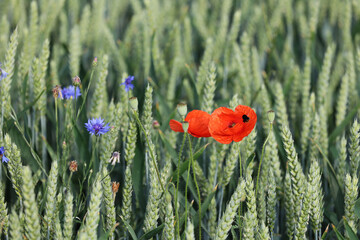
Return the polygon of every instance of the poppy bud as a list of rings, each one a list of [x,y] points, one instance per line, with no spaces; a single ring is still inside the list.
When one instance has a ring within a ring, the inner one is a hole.
[[[132,97],[129,99],[131,108],[136,111],[138,110],[138,101],[137,97]]]
[[[183,122],[182,123],[182,127],[184,131],[184,132],[188,132],[189,124],[190,123],[185,121]]]
[[[168,191],[165,195],[165,196],[167,202],[171,202],[171,195]]]
[[[187,112],[187,105],[184,103],[179,103],[177,106],[177,110],[180,116],[183,118],[186,116]]]
[[[273,123],[275,118],[275,112],[273,110],[269,110],[267,113],[267,116],[270,123]]]

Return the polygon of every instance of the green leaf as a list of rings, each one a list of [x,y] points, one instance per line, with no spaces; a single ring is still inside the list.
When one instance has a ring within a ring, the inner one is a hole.
[[[345,240],[345,239],[337,229],[335,226],[335,225],[332,224],[332,227],[334,230],[338,239],[341,240]]]
[[[141,236],[139,240],[150,239],[156,235],[157,234],[161,232],[165,225],[163,224],[165,223],[162,224],[156,228],[148,232]]]
[[[120,216],[121,219],[125,225],[127,229],[132,237],[132,239],[136,240],[138,239],[133,229],[129,224],[127,221],[126,221]]]
[[[355,210],[354,208],[355,213],[360,220],[360,198],[356,200],[355,205]]]
[[[350,123],[360,107],[360,101],[348,114],[344,120],[342,121],[340,125],[336,127],[334,131],[330,134],[329,139],[329,144],[334,142],[338,136],[340,136],[343,132],[346,126]]]
[[[358,238],[351,227],[350,227],[346,218],[344,216],[344,225],[347,233],[350,239],[351,240],[358,240]]]
[[[216,191],[216,187],[207,197],[203,203],[202,202],[201,211],[201,219],[202,219],[206,212],[209,206],[212,199],[215,195]],[[196,212],[196,215],[193,215],[193,221],[194,227],[195,229],[198,225],[199,224],[198,217],[196,217],[198,214],[198,212]]]

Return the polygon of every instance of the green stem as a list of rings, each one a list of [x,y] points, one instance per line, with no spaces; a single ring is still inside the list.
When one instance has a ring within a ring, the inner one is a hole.
[[[238,209],[238,227],[240,235],[239,238],[241,240],[242,238],[242,222],[241,218],[242,212],[242,202],[240,202],[240,205]],[[242,175],[242,161],[240,147],[239,149],[239,176],[240,174],[239,179],[241,179]]]
[[[269,137],[272,132],[272,121],[270,124],[270,128],[269,133],[264,143],[262,148],[262,152],[259,166],[257,175],[256,186],[255,197],[257,198],[258,187],[258,183],[260,175],[262,160],[263,160],[264,150],[267,143],[269,139]]]
[[[191,160],[190,158],[189,161],[187,174],[187,177],[185,189],[185,230],[187,226],[187,218],[188,214],[187,205],[188,200],[187,199],[187,191],[189,179],[190,174]]]
[[[58,118],[58,102],[56,97],[55,102],[55,112],[56,128],[56,143],[57,155],[57,159],[58,157],[57,161],[59,161],[59,133]],[[66,170],[66,167],[65,168]]]
[[[176,231],[176,239],[179,235],[180,237],[180,227],[179,212],[178,205],[177,207],[178,201],[178,191],[179,187],[180,171],[181,158],[183,150],[183,148],[185,144],[187,132],[185,132],[183,138],[182,144],[180,149],[178,161],[177,170],[177,182],[175,194],[175,200],[174,207],[175,205],[176,224],[177,222]]]
[[[199,202],[198,201],[199,207],[199,211],[198,209],[199,215],[199,239],[201,239],[201,197],[199,187],[196,178],[194,163],[193,155],[192,151],[192,147],[191,142],[190,135],[188,135],[189,148],[190,154],[190,160],[192,164],[193,172],[194,183],[195,183],[197,191]]]
[[[157,167],[156,161],[154,155],[154,154],[151,147],[150,148],[150,143],[146,132],[140,120],[136,111],[134,109],[133,113],[138,124],[141,130],[144,134],[146,141],[146,142],[149,147],[149,151],[152,158],[153,164],[154,164],[158,179],[159,182],[163,192],[165,192],[165,190],[161,180],[159,171]]]

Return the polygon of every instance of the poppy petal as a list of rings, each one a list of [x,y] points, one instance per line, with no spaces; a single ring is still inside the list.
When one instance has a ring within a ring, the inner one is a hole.
[[[190,112],[189,112],[185,119],[185,121],[189,122],[189,127],[188,132],[193,136],[198,138],[201,137],[211,137],[208,126],[210,118],[210,114],[206,112],[199,110],[194,110]]]
[[[242,105],[238,105],[234,111],[228,108],[222,107],[215,110],[211,115],[209,123],[209,131],[212,137],[217,141],[224,144],[228,144],[233,141],[238,142],[251,133],[251,132],[255,126],[257,119],[256,113],[250,107]]]
[[[178,121],[171,119],[169,123],[171,129],[176,132],[184,132],[182,125],[179,121]]]
[[[220,143],[225,144],[229,144],[231,143],[233,139],[231,135],[218,135],[214,134],[216,135],[212,135],[213,138]]]

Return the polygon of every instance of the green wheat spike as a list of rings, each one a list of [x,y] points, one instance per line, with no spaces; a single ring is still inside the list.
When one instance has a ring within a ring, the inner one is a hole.
[[[279,128],[283,128],[284,127],[289,126],[287,110],[284,97],[283,90],[283,89],[280,83],[276,81],[274,91],[275,89],[275,102],[276,116],[276,120],[279,125]]]
[[[49,41],[47,38],[44,42],[38,61],[34,60],[34,64],[38,65],[33,67],[34,81],[34,93],[36,99],[43,91],[46,91],[46,86],[45,79],[47,71],[48,63],[48,59],[50,54],[49,45]],[[46,93],[43,93],[40,98],[36,103],[36,107],[40,112],[41,116],[44,116],[46,112],[46,106],[47,100]]]
[[[268,179],[266,175],[264,173],[268,171],[264,169],[266,168],[262,168],[260,177],[259,182],[258,195],[255,197],[257,198],[256,200],[257,206],[256,206],[258,218],[259,223],[260,222],[265,222],[266,220],[266,186],[267,188],[265,179]],[[265,166],[264,164],[263,167]]]
[[[167,158],[165,164],[161,170],[160,176],[161,182],[163,182],[165,184],[167,183],[171,175],[172,162],[170,158]],[[163,221],[166,217],[167,212],[167,203],[165,197],[165,195],[163,195],[161,199],[160,208],[160,217]]]
[[[151,134],[152,125],[153,121],[152,113],[153,97],[153,88],[149,85],[148,85],[145,92],[145,96],[143,112],[141,118],[143,125],[144,128],[147,135],[150,136]]]
[[[291,178],[290,173],[288,168],[285,175],[284,188],[284,205],[286,212],[286,229],[287,235],[289,239],[292,239],[295,229],[296,213],[294,207],[294,202],[291,183]]]
[[[218,224],[217,219],[218,219],[217,216],[218,211],[217,208],[216,200],[214,198],[210,201],[209,210],[209,220],[208,218],[209,233],[211,238],[215,238]]]
[[[108,73],[108,69],[109,59],[108,55],[104,55],[101,62],[99,71],[99,75],[94,94],[90,111],[90,116],[94,117],[96,118],[101,116],[104,112],[105,107],[108,101],[107,90],[106,92],[107,86],[107,81],[106,81]]]
[[[168,240],[175,239],[174,236],[174,221],[173,208],[171,202],[171,197],[170,193],[167,192],[165,195],[166,203],[166,209],[165,226],[162,235],[162,239],[164,240]]]
[[[0,35],[0,43],[2,46],[6,46],[8,42],[9,32],[10,28],[8,20],[6,15],[3,15],[0,22],[1,25],[3,30]],[[0,56],[4,56],[5,50],[7,49],[3,48],[0,51]]]
[[[76,25],[71,29],[69,43],[70,44],[69,49],[70,53],[69,60],[69,64],[72,78],[73,77],[78,76],[80,72],[80,57],[82,52],[81,45],[81,39],[79,35],[80,34],[80,30],[78,25]]]
[[[201,109],[206,112],[210,113],[213,111],[214,103],[214,99],[216,87],[216,67],[214,63],[213,62],[209,64],[208,70],[207,77],[206,79],[204,92],[203,96],[202,105]]]
[[[184,21],[183,40],[184,44],[184,54],[185,62],[188,64],[192,63],[194,61],[193,56],[193,38],[191,26],[191,22],[189,17],[187,16]]]
[[[223,179],[222,183],[225,187],[230,181],[230,180],[234,173],[235,168],[237,164],[239,157],[240,146],[240,142],[233,142],[231,146],[230,152],[226,160],[226,164],[223,170]]]
[[[264,222],[261,222],[259,229],[258,236],[257,235],[258,239],[263,240],[267,240],[271,239],[269,234],[269,230],[268,227],[266,227]]]
[[[149,161],[150,177],[151,180],[150,183],[151,184],[150,189],[148,201],[146,207],[146,211],[144,223],[144,231],[147,232],[157,227],[157,221],[159,217],[159,207],[160,199],[162,191],[161,186],[162,186],[157,177],[156,168],[155,164],[157,163],[157,157],[155,153],[155,147],[150,138],[149,141],[149,147],[153,153],[154,155],[155,161]]]
[[[10,92],[14,74],[16,53],[18,45],[18,28],[16,28],[13,32],[10,38],[10,42],[9,42],[5,56],[5,60],[3,68],[8,74],[8,76],[2,80],[1,87],[1,98],[2,104],[4,108],[4,113],[3,113],[5,118],[8,118],[11,112],[11,96]]]
[[[129,164],[126,168],[125,173],[125,181],[123,189],[123,193],[122,195],[123,201],[121,209],[121,216],[123,220],[129,223],[131,219],[132,207],[132,193],[133,189],[132,184],[132,175],[130,166]]]
[[[66,194],[64,210],[64,215],[63,232],[63,236],[65,240],[69,240],[72,239],[73,231],[73,216],[74,202],[73,204],[74,199],[72,194],[70,190],[68,190]]]
[[[37,3],[36,1],[32,1],[30,5],[30,17],[29,30],[28,34],[26,38],[25,45],[20,59],[19,72],[19,76],[21,80],[25,76],[28,71],[31,64],[33,58],[37,50],[38,46],[38,35],[39,37],[38,30],[38,9]]]
[[[59,216],[59,211],[56,212],[56,213],[54,225],[54,231],[55,231],[54,235],[54,239],[61,240],[59,239],[64,239],[64,238],[61,227]]]
[[[189,218],[188,220],[187,227],[185,231],[185,235],[187,240],[195,240],[194,227],[194,226],[190,220]]]
[[[297,153],[295,149],[294,142],[290,130],[286,127],[282,127],[282,136],[284,148],[287,156],[288,162],[289,171],[291,176],[291,186],[293,197],[294,204],[295,208],[295,216],[299,216],[297,215],[300,214],[301,201],[304,196],[303,195],[305,190],[304,188],[304,184],[306,180],[298,158]]]
[[[359,143],[360,135],[360,125],[357,119],[356,118],[351,128],[350,129],[350,134],[349,139],[350,137],[350,143],[348,151],[349,151],[350,164],[351,168],[351,173],[353,177],[356,176],[357,176],[360,160],[360,147]]]
[[[293,70],[293,76],[291,92],[289,98],[289,110],[291,122],[295,125],[296,125],[296,121],[298,105],[298,101],[300,93],[300,71],[298,67],[299,66],[295,66]]]
[[[253,181],[250,175],[248,177],[247,175],[246,186],[246,197],[247,201],[246,203],[248,211],[249,216],[248,217],[247,227],[252,231],[255,232],[258,230],[258,218],[256,202],[256,198],[255,194],[254,185]]]
[[[245,213],[244,221],[243,232],[243,237],[244,239],[255,240],[255,233],[253,227],[253,223],[254,215],[253,217],[249,211]]]
[[[202,58],[200,66],[197,74],[196,81],[196,88],[198,92],[198,94],[201,94],[203,90],[203,88],[206,82],[208,72],[208,68],[211,61],[212,61],[214,48],[213,40],[210,37],[206,42],[206,48]]]
[[[331,71],[332,62],[334,55],[335,46],[334,45],[330,45],[327,49],[325,54],[321,71],[318,78],[317,93],[316,95],[317,99],[316,98],[317,106],[319,106],[323,104],[326,106],[326,110],[328,105],[326,94],[327,95],[328,93],[329,83],[330,69]]]
[[[312,161],[309,172],[308,177],[309,187],[308,191],[310,191],[309,195],[310,199],[309,198],[310,206],[310,215],[311,225],[314,232],[316,235],[321,229],[321,224],[323,221],[323,204],[324,206],[323,199],[323,195],[321,177],[320,167],[316,159],[312,159]]]
[[[42,1],[44,2],[48,2],[48,6],[45,8],[41,8],[41,10],[42,14],[40,16],[39,31],[43,33],[40,37],[43,38],[48,38],[50,33],[53,29],[56,22],[58,16],[63,7],[65,0],[56,1],[52,0],[53,1]]]
[[[23,177],[24,181],[23,186],[23,193],[22,191],[24,201],[23,202],[24,206],[25,220],[25,236],[29,239],[40,239],[41,237],[41,229],[39,219],[40,219],[39,212],[36,200],[35,199],[35,195],[34,191],[35,189],[35,185],[33,182],[32,175],[31,171],[29,167],[23,167]]]
[[[309,216],[311,197],[311,190],[310,192],[311,187],[310,183],[304,182],[307,186],[301,201],[301,210],[299,216],[299,218],[296,224],[295,236],[294,238],[295,240],[302,239],[306,239],[306,233],[308,225],[309,220]]]
[[[89,4],[86,4],[83,8],[79,25],[80,26],[79,29],[78,36],[80,39],[81,46],[82,45],[87,45],[89,42],[88,33],[89,35],[90,25],[91,10]]]
[[[274,233],[274,229],[276,218],[276,207],[277,201],[276,186],[275,177],[272,170],[270,168],[269,170],[268,176],[267,191],[266,211],[267,221],[267,225],[269,228],[269,230],[272,237]]]
[[[84,232],[86,233],[90,240],[91,239],[97,239],[97,229],[99,224],[100,216],[100,206],[103,192],[102,189],[101,183],[99,177],[98,175],[93,185],[90,202],[87,212],[85,225],[83,227]]]
[[[351,51],[350,50],[349,55],[346,55],[346,61],[345,61],[347,65],[346,68],[346,72],[347,72],[349,76],[348,81],[349,87],[348,92],[349,96],[349,103],[351,107],[355,106],[357,101],[359,100],[359,98],[357,90],[357,78],[355,69],[354,56],[353,52]]]
[[[347,161],[346,163],[347,157],[347,148],[346,146],[347,142],[345,137],[344,134],[343,134],[340,139],[338,146],[338,150],[339,154],[337,162],[338,163],[337,168],[337,173],[339,182],[341,187],[344,187],[345,175],[346,177],[347,169]]]
[[[220,240],[225,240],[232,225],[235,215],[236,217],[237,210],[239,206],[241,201],[245,198],[245,182],[243,179],[239,179],[237,187],[230,199],[230,202],[227,204],[225,212],[220,221],[217,227],[215,239]]]
[[[22,227],[20,221],[19,216],[16,211],[15,208],[13,208],[10,215],[9,221],[10,231],[9,229],[9,234],[12,240],[13,239],[21,239],[23,238],[22,231]]]
[[[275,178],[276,185],[278,189],[278,191],[276,192],[282,191],[281,190],[283,186],[282,181],[283,183],[283,174],[281,170],[280,158],[279,157],[277,142],[275,137],[274,128],[269,137],[268,145],[265,149],[266,153],[268,150],[268,155],[270,159],[269,164]]]
[[[356,200],[358,197],[358,179],[356,175],[355,174],[352,178],[349,174],[347,174],[345,180],[345,194],[344,198],[345,204],[344,210],[345,208],[345,217],[350,227],[356,232],[357,227],[356,226],[356,222],[357,218],[355,212],[355,204]]]
[[[313,92],[310,96],[310,99],[307,106],[306,105],[306,109],[303,109],[303,119],[302,129],[301,138],[301,154],[304,159],[305,155],[305,154],[309,145],[309,139],[308,139],[310,135],[313,118],[314,114],[313,113],[313,109],[315,106],[315,95]]]
[[[115,208],[112,190],[111,179],[109,175],[109,173],[106,167],[103,167],[102,172],[102,183],[101,181],[103,192],[103,201],[105,204],[105,208],[106,212],[105,217],[106,215],[106,232],[109,232],[109,239],[114,239],[114,234],[112,230],[116,223],[116,219]]]
[[[5,201],[5,194],[3,185],[0,182],[0,227],[0,233],[4,232],[4,233],[7,237],[7,234],[9,226],[9,220],[8,213],[7,204]]]
[[[55,210],[55,204],[57,188],[58,169],[58,165],[57,161],[53,161],[48,180],[47,181],[47,188],[46,203],[45,208],[46,214],[45,212],[44,220],[46,228],[43,230],[47,233],[44,235],[49,237],[51,232],[54,230],[55,224],[55,219],[56,215]]]
[[[336,120],[336,126],[339,126],[340,124],[344,119],[346,115],[347,109],[348,100],[349,82],[349,74],[345,74],[342,79],[336,108],[337,111],[335,116]]]
[[[311,159],[318,159],[319,153],[319,151],[317,145],[321,144],[320,143],[320,118],[318,113],[315,113],[313,121],[312,129],[311,138],[313,142],[314,143],[310,144],[310,153]]]
[[[327,118],[325,106],[320,106],[319,109],[320,127],[320,137],[319,141],[322,152],[322,154],[326,157],[328,157],[329,139],[328,141],[328,120]]]
[[[20,151],[17,146],[13,143],[11,141],[10,136],[6,133],[4,140],[4,144],[6,156],[10,160],[8,163],[8,169],[10,174],[12,185],[16,193],[20,199],[22,199],[23,177],[23,170]]]
[[[245,153],[243,158],[242,156],[242,159],[244,167],[250,157],[252,157],[252,158],[245,170],[246,170],[246,176],[251,176],[253,172],[254,162],[254,154],[256,154],[255,149],[256,151],[256,140],[257,132],[255,128],[246,138],[245,141]]]
[[[229,24],[229,13],[231,10],[231,3],[233,3],[229,0],[226,0],[222,2],[220,20],[218,24],[218,32],[216,35],[216,40],[214,46],[214,59],[218,59],[223,53],[223,45],[224,45],[226,41],[227,31]]]

